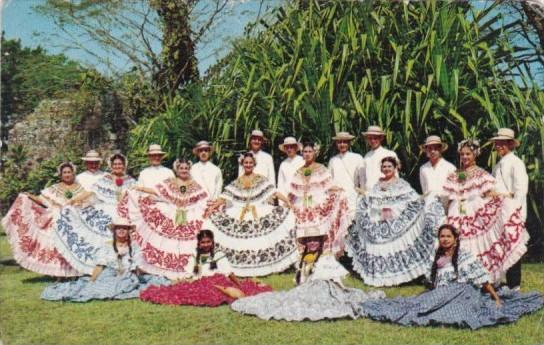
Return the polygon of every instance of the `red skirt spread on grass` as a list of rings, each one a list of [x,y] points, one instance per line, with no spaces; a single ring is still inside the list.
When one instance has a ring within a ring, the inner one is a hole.
[[[272,291],[271,287],[266,285],[257,283],[251,280],[240,280],[240,286],[236,286],[229,278],[221,274],[216,274],[209,277],[204,277],[192,282],[182,282],[169,286],[151,286],[140,293],[140,299],[144,301],[160,304],[185,305],[206,306],[215,307],[225,303],[231,304],[235,299],[225,294],[215,287],[216,285],[224,287],[232,287],[240,289],[246,296],[250,296],[265,292]]]

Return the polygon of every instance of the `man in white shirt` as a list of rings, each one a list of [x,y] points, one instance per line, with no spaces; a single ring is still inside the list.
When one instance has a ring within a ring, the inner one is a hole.
[[[527,211],[527,204],[528,182],[529,184],[528,176],[524,162],[513,152],[521,143],[515,137],[515,132],[507,128],[500,128],[495,137],[491,138],[495,149],[501,159],[495,166],[493,170],[493,174],[496,179],[496,183],[495,192],[505,195],[518,201],[522,208],[522,218],[526,221]],[[513,289],[519,289],[521,281],[521,259],[509,269],[506,274],[507,285]]]
[[[264,141],[264,135],[262,131],[258,130],[253,130],[250,137],[250,152],[252,152],[256,160],[256,165],[254,169],[255,173],[265,176],[269,180],[271,184],[276,185],[275,171],[274,166],[273,159],[271,155],[263,151],[262,148]],[[239,165],[239,176],[243,175],[244,171],[243,167]]]
[[[427,194],[434,193],[443,199],[445,193],[444,192],[443,187],[449,175],[456,171],[456,167],[442,157],[442,153],[447,150],[448,146],[446,143],[442,142],[440,137],[435,135],[427,137],[424,144],[420,145],[420,149],[425,152],[429,160],[419,168],[419,174],[420,182],[423,194]]]
[[[167,152],[162,152],[161,145],[153,144],[149,146],[147,154],[149,160],[150,166],[142,170],[139,175],[137,186],[136,188],[141,191],[157,194],[155,188],[157,184],[167,179],[175,176],[172,170],[161,165],[161,162]]]
[[[210,199],[214,200],[218,198],[222,190],[223,184],[223,179],[221,170],[216,165],[209,161],[211,156],[213,153],[213,148],[208,141],[199,141],[193,149],[193,153],[199,158],[199,162],[192,165],[190,172],[193,179],[206,190]]]
[[[287,158],[283,160],[279,167],[278,176],[278,191],[285,196],[287,196],[289,192],[289,186],[291,181],[297,170],[304,165],[304,159],[299,155],[297,153],[302,150],[302,144],[293,137],[286,137],[283,143],[279,145],[279,150],[287,154]]]
[[[364,165],[356,173],[356,187],[360,191],[365,192],[371,190],[382,176],[381,169],[381,160],[386,157],[390,156],[398,160],[396,153],[383,147],[382,143],[385,137],[385,132],[378,126],[369,126],[367,131],[362,133],[362,134],[370,148],[370,150],[364,157]]]
[[[351,145],[351,141],[356,137],[347,132],[338,132],[335,137],[331,138],[335,141],[336,148],[339,153],[330,159],[328,167],[333,179],[333,183],[345,191],[349,202],[350,212],[354,213],[356,209],[356,205],[358,193],[356,190],[355,181],[355,175],[356,171],[364,166],[364,161],[362,156],[356,153],[349,151]]]
[[[80,184],[85,190],[90,191],[92,186],[104,175],[103,171],[99,169],[102,159],[97,151],[91,150],[86,153],[85,157],[80,157],[85,164],[86,170],[76,176],[76,182]]]

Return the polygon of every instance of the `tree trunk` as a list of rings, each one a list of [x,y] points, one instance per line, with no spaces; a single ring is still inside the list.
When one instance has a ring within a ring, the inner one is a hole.
[[[183,1],[177,0],[155,0],[153,3],[162,22],[163,36],[162,43],[161,62],[160,67],[154,77],[154,82],[159,91],[165,95],[174,96],[180,87],[190,82],[198,80],[198,73],[197,60],[195,56],[195,46],[191,36],[192,34],[189,15],[191,9],[194,1],[188,0]]]

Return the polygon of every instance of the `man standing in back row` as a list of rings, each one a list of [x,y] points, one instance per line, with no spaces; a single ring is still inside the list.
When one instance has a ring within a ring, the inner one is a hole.
[[[354,216],[358,194],[355,188],[355,175],[357,170],[363,167],[364,163],[363,157],[359,154],[349,151],[352,140],[356,137],[347,132],[338,132],[335,137],[331,138],[335,141],[336,148],[338,153],[330,159],[328,167],[333,179],[333,183],[344,190],[348,199],[350,211],[350,215]]]
[[[213,153],[213,148],[208,141],[199,141],[193,149],[193,153],[199,158],[199,162],[192,165],[190,172],[193,179],[201,186],[205,189],[210,200],[216,200],[222,192],[223,180],[221,170],[216,165],[209,161],[211,156]]]
[[[100,166],[102,162],[102,159],[97,151],[91,150],[86,153],[85,157],[81,158],[84,163],[86,170],[76,176],[76,182],[80,184],[86,191],[91,191],[93,185],[104,175],[104,171],[100,170]]]

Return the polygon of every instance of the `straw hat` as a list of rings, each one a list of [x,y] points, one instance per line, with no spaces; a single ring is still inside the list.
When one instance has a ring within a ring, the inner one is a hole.
[[[112,231],[118,226],[124,226],[129,227],[133,229],[135,228],[135,225],[130,222],[129,220],[124,217],[117,215],[112,219],[112,221],[108,226],[111,231]]]
[[[81,157],[81,160],[86,161],[84,162],[88,161],[101,162],[102,160],[102,159],[97,151],[93,150],[89,150],[84,157]]]
[[[198,150],[202,148],[208,148],[210,149],[210,153],[211,155],[214,151],[213,147],[211,145],[208,141],[202,140],[203,141],[199,141],[192,150],[193,154],[198,155]]]
[[[284,142],[281,144],[279,146],[280,151],[286,153],[285,146],[288,145],[296,145],[297,147],[297,152],[302,150],[302,144],[299,142],[293,137],[286,137],[285,139],[284,137]]]
[[[157,144],[151,144],[148,149],[147,155],[159,154],[163,155],[167,153],[163,151],[162,152],[161,146]]]
[[[321,229],[317,227],[310,227],[306,228],[297,228],[296,232],[296,236],[297,240],[300,240],[307,237],[311,237],[328,236],[328,231],[323,227],[321,227]]]
[[[334,141],[341,140],[350,140],[350,141],[354,139],[356,137],[347,132],[338,132],[335,134],[337,135],[332,138]]]
[[[426,146],[433,145],[441,145],[441,152],[443,152],[447,150],[448,146],[446,143],[442,142],[440,137],[435,135],[430,135],[432,136],[427,137],[424,143],[420,145],[419,146],[422,151],[424,151]]]
[[[376,135],[385,136],[385,132],[383,131],[381,127],[377,126],[369,126],[366,132],[362,132],[362,135],[365,137],[371,135]]]
[[[518,141],[515,137],[515,133],[512,129],[506,128],[500,128],[495,135],[497,136],[491,138],[490,141],[501,140],[511,140],[515,143],[515,147],[517,147],[520,145],[520,141]]]
[[[253,130],[251,133],[250,137],[259,137],[263,138],[264,141],[265,136],[264,138],[264,133],[260,130]]]

